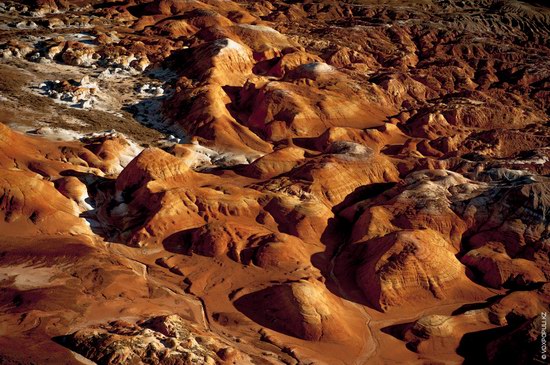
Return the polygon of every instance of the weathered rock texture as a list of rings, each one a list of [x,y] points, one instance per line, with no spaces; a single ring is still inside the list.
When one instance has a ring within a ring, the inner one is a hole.
[[[0,2],[0,356],[0,363],[27,364],[263,364],[502,363],[542,359],[538,346],[543,312],[549,307],[550,247],[550,118],[550,8],[541,1],[502,0],[337,1],[30,0]]]

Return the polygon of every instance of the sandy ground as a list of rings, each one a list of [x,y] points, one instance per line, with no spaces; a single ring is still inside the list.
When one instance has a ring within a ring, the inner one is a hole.
[[[81,133],[95,132],[114,129],[127,135],[136,141],[142,143],[150,143],[163,137],[157,130],[145,126],[134,118],[133,114],[125,109],[137,103],[151,103],[136,91],[135,85],[139,83],[132,78],[123,76],[119,78],[115,76],[100,80],[99,86],[104,96],[101,107],[88,110],[71,107],[69,103],[60,103],[40,93],[38,86],[45,81],[56,80],[80,79],[86,75],[90,75],[95,80],[101,71],[54,63],[44,64],[34,63],[19,59],[13,59],[0,63],[0,77],[5,80],[0,86],[0,94],[4,98],[0,106],[0,119],[6,124],[28,130],[44,126],[52,126]],[[143,83],[159,82],[142,76]]]

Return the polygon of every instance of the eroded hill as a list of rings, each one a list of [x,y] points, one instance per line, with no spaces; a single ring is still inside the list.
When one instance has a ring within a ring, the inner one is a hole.
[[[525,363],[540,360],[541,314],[550,305],[550,177],[550,90],[550,9],[540,2],[500,1],[337,1],[30,0],[0,2],[0,352],[0,364],[268,364]]]

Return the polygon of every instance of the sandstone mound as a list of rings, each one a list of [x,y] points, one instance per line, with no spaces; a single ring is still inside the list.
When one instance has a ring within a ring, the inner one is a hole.
[[[240,222],[216,221],[189,231],[191,244],[190,251],[202,255],[212,257],[218,257],[226,254],[234,260],[245,264],[254,263],[261,267],[290,267],[308,261],[307,252],[302,241],[295,237],[279,233],[273,233],[258,226],[241,227]]]
[[[260,158],[245,167],[241,170],[244,175],[259,179],[272,178],[276,176],[290,171],[305,159],[304,150],[296,147],[287,147],[275,151]]]
[[[339,319],[338,312],[340,305],[337,299],[332,297],[318,284],[306,281],[299,282],[280,284],[249,294],[238,299],[235,304],[239,310],[251,317],[259,323],[268,327],[287,334],[307,340],[316,341],[344,341],[349,334],[345,324]],[[254,308],[259,306],[263,308],[262,312],[257,312]]]
[[[159,149],[151,148],[143,151],[126,167],[118,177],[116,185],[118,191],[122,191],[143,186],[152,181],[159,180],[164,180],[179,177],[186,174],[190,169],[183,161]]]
[[[385,311],[393,306],[414,305],[426,300],[435,298],[441,300],[466,292],[470,286],[465,274],[465,269],[455,257],[456,250],[436,232],[428,230],[415,230],[411,231],[401,231],[366,243],[362,256],[362,262],[357,272],[357,281],[364,294],[372,305]]]
[[[85,234],[89,232],[85,222],[78,218],[80,211],[75,202],[67,198],[56,190],[53,183],[43,180],[39,175],[19,170],[3,170],[0,179],[0,215],[3,221],[1,224],[6,235],[28,235],[34,233],[53,234],[63,232],[77,234]]]
[[[494,250],[487,246],[469,251],[461,260],[467,266],[475,269],[483,274],[483,282],[492,287],[500,288],[504,285],[510,285],[517,287],[528,286],[546,281],[546,277],[533,261],[520,258],[512,259],[505,253],[502,246]]]
[[[466,230],[467,226],[453,210],[451,204],[452,198],[455,194],[461,196],[471,196],[484,187],[478,183],[471,182],[459,174],[449,171],[433,170],[431,171],[419,171],[411,174],[399,184],[372,202],[368,202],[363,209],[362,203],[352,206],[342,213],[346,217],[351,217],[359,212],[363,211],[356,220],[351,237],[352,241],[366,240],[381,236],[402,229],[423,229],[428,228],[436,231],[451,242],[455,250],[459,250],[460,235]]]
[[[548,262],[541,256],[548,226],[546,220],[547,209],[546,205],[548,185],[545,177],[521,176],[505,185],[493,184],[489,190],[475,198],[456,204],[456,212],[463,216],[465,220],[471,222],[471,227],[467,233],[468,240],[464,242],[467,249],[478,248],[486,246],[493,247],[493,257],[481,265],[479,254],[472,254],[464,259],[472,263],[474,267],[479,267],[492,285],[498,285],[510,279],[514,285],[524,286],[533,283],[547,280],[547,274],[541,275],[547,270]],[[490,279],[492,269],[486,265],[491,261],[495,262],[489,265],[497,265],[502,279]],[[482,255],[492,255],[487,248]],[[512,269],[513,273],[507,274],[508,268]],[[507,261],[506,255],[513,259]],[[504,256],[498,252],[505,252]],[[524,232],[533,232],[528,235]]]
[[[447,248],[454,254],[463,252],[461,262],[473,270],[475,275],[480,275],[480,281],[490,286],[499,287],[505,285],[517,287],[526,287],[548,280],[543,273],[547,264],[536,255],[526,254],[541,244],[539,233],[546,231],[540,219],[545,213],[543,193],[538,187],[540,183],[522,175],[509,184],[504,186],[495,181],[484,183],[471,181],[456,173],[440,171],[419,171],[410,175],[400,184],[387,192],[376,201],[363,205],[359,203],[343,211],[341,215],[351,218],[358,210],[362,212],[356,220],[351,237],[352,242],[366,242],[366,253],[372,241],[379,242],[389,234],[399,234],[405,230],[428,228],[437,232],[451,243]],[[529,209],[541,211],[540,215],[534,214],[520,220],[514,219],[518,204]],[[527,227],[533,232],[528,241],[518,240],[511,237],[522,237]],[[533,189],[537,192],[517,199],[517,195]]]
[[[367,128],[382,125],[387,116],[392,115],[395,111],[389,108],[381,107],[377,100],[375,95],[366,95],[360,90],[355,90],[351,87],[347,86],[345,78],[334,84],[307,87],[300,83],[287,83],[279,81],[272,81],[253,89],[249,87],[240,97],[242,103],[236,107],[244,108],[254,105],[253,109],[245,122],[247,126],[271,140],[276,141],[290,137],[317,137],[330,127],[342,127]],[[313,74],[322,72],[323,68],[311,67]],[[343,96],[342,87],[348,88]],[[354,95],[353,99],[345,96],[345,94]]]
[[[55,181],[55,186],[58,191],[66,197],[74,201],[79,205],[82,210],[86,210],[93,209],[89,203],[89,196],[88,189],[85,183],[73,176],[66,176],[68,177],[63,177]]]
[[[514,324],[532,319],[547,307],[550,300],[548,296],[548,283],[542,288],[533,292],[525,291],[512,292],[496,302],[489,307],[489,319],[494,323],[499,325]]]
[[[328,149],[327,154],[310,160],[294,169],[288,174],[290,178],[296,181],[308,182],[309,192],[315,195],[329,206],[333,206],[342,202],[357,189],[363,186],[378,183],[395,181],[397,177],[397,172],[394,167],[385,156],[374,154],[363,145],[341,142],[343,143],[335,143]]]
[[[550,10],[539,0],[306,1],[152,0],[113,1],[89,0],[0,0],[0,220],[0,364],[79,364],[89,361],[98,363],[292,365],[304,364],[449,363],[525,362],[535,359],[542,320],[536,317],[549,306],[550,123],[549,61]]]
[[[301,65],[308,64],[312,62],[320,62],[323,60],[319,57],[302,51],[297,50],[282,54],[280,57],[276,58],[277,61],[273,66],[272,61],[268,63],[264,66],[263,64],[257,64],[257,69],[263,71],[267,75],[278,77],[283,77],[288,72],[295,69]]]
[[[416,352],[423,354],[435,354],[441,356],[454,353],[459,348],[461,339],[465,333],[473,331],[488,325],[487,314],[482,311],[470,311],[463,314],[455,316],[435,315],[425,316],[416,321],[407,328],[402,335],[404,340],[408,343],[409,347]]]
[[[253,63],[252,52],[248,47],[229,38],[221,38],[200,46],[193,50],[192,57],[188,62],[190,67],[188,72],[210,82],[222,85],[233,85],[242,83],[242,78],[252,72]]]

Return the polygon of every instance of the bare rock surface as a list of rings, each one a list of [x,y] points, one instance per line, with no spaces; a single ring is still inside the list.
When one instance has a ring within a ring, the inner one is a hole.
[[[525,363],[544,359],[539,347],[544,314],[550,304],[550,182],[549,65],[550,10],[543,1],[489,0],[347,1],[93,0],[11,0],[0,2],[0,364],[328,364]]]

